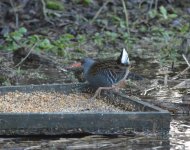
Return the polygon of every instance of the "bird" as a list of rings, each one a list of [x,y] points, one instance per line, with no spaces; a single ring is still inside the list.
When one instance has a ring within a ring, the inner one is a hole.
[[[86,79],[90,86],[91,87],[96,89],[96,91],[94,95],[91,99],[92,100],[97,97],[103,89],[111,89],[115,88],[119,85],[124,82],[127,76],[128,76],[129,72],[130,63],[128,54],[126,50],[124,48],[121,52],[120,56],[115,60],[111,59],[103,60],[95,60],[91,58],[86,58],[82,61],[81,65],[82,63],[84,78]]]

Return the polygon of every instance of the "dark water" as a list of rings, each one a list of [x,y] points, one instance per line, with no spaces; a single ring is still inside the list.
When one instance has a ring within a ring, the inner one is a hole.
[[[149,149],[170,150],[190,150],[190,116],[176,116],[172,117],[171,124],[171,129],[169,133],[169,137],[162,137],[164,138],[153,136],[137,135],[134,137],[129,137],[121,136],[115,137],[95,135],[76,137],[30,137],[4,138],[0,137],[0,149],[19,150],[27,150],[50,149],[60,149],[77,150],[82,149],[80,150],[87,149],[110,149],[108,150],[121,149],[121,150],[128,149],[134,150],[138,149],[145,150]]]

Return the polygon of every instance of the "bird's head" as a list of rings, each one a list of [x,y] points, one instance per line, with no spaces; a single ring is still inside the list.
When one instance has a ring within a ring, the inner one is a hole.
[[[84,72],[84,74],[88,72],[88,71],[95,62],[96,61],[90,58],[86,58],[82,60],[81,64],[83,68]]]

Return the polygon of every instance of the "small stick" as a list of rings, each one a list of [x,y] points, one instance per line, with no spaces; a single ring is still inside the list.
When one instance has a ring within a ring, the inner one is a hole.
[[[125,2],[123,1],[125,0],[121,0],[122,2],[123,7],[125,15],[126,23],[127,30],[128,34],[128,38],[130,38],[129,24],[128,13]],[[127,43],[127,50],[129,50],[129,47]]]
[[[186,68],[181,72],[172,78],[171,80],[175,80],[176,79],[181,75],[183,75],[186,71],[190,69],[190,64],[187,59],[185,55],[183,53],[182,55],[188,66],[187,68]]]
[[[129,37],[130,37],[129,25],[128,14],[128,13],[125,2],[123,1],[125,0],[121,0],[122,2],[123,7],[125,15],[126,22],[127,30]]]
[[[92,24],[100,14],[104,8],[111,0],[107,0],[97,12],[91,21],[90,24]]]
[[[148,93],[148,92],[153,90],[157,88],[155,87],[151,87],[151,88],[144,90],[143,96],[144,95],[145,97]]]
[[[176,80],[179,76],[184,74],[186,71],[190,69],[189,65],[187,68],[186,68],[181,72],[172,78],[171,80]]]
[[[159,9],[158,8],[158,0],[155,0],[155,10]]]
[[[164,86],[167,87],[168,83],[168,74],[165,74],[164,79]]]
[[[44,0],[41,0],[43,13],[44,17],[45,20],[53,25],[55,24],[51,21],[50,20],[47,15],[46,4]]]
[[[28,57],[35,47],[36,47],[37,43],[35,43],[32,47],[28,53],[19,63],[14,66],[14,68],[15,68],[22,64]]]
[[[189,62],[184,54],[182,54],[183,57],[189,67],[190,67],[190,63]]]
[[[15,6],[12,0],[10,0],[10,3],[13,9],[15,16],[15,23],[17,30],[19,26],[19,19],[18,15],[17,8],[15,8]]]

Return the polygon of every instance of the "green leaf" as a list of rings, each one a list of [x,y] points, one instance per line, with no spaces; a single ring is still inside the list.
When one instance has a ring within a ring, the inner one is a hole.
[[[61,2],[57,0],[47,0],[46,5],[46,6],[48,9],[57,10],[64,10],[64,4]]]
[[[181,33],[185,33],[189,32],[190,24],[188,23],[186,24],[182,27],[180,31]]]
[[[150,18],[152,19],[156,17],[158,13],[157,14],[157,10],[153,9],[154,10],[150,10],[148,13]]]
[[[53,46],[50,42],[49,39],[45,39],[41,42],[40,43],[39,47],[44,49],[48,49],[53,48]]]
[[[166,7],[160,6],[160,8],[159,8],[161,13],[164,18],[164,19],[168,19],[167,13],[168,14],[166,9],[164,8]]]
[[[28,40],[31,44],[31,42],[34,43],[39,41],[40,39],[38,35],[33,35],[28,37]]]
[[[18,32],[22,34],[23,34],[27,33],[27,29],[23,27],[19,28]]]
[[[168,17],[173,19],[178,17],[178,15],[176,14],[169,14]]]
[[[104,40],[100,34],[101,33],[95,33],[94,37],[93,38],[95,44],[99,46],[102,46],[103,44],[103,40]]]
[[[86,40],[86,39],[85,35],[78,35],[77,38],[79,43],[81,44],[85,42]]]
[[[8,38],[10,38],[10,36],[16,40],[19,40],[17,41],[21,40],[24,35],[27,31],[27,29],[23,27],[20,28],[16,31],[13,32],[8,35],[6,35],[7,39],[8,40],[13,40]]]
[[[71,34],[65,34],[64,33],[63,38],[65,38],[69,40],[74,38],[75,37]]]

